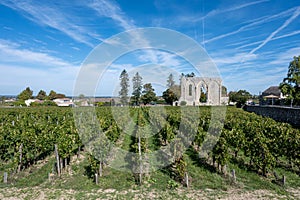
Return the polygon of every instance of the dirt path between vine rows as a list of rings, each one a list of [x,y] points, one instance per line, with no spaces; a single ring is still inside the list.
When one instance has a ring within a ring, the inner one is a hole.
[[[43,188],[39,187],[25,188],[0,188],[0,200],[12,200],[33,199],[37,200],[50,199],[58,199],[62,200],[77,199],[134,199],[138,200],[141,199],[209,199],[235,200],[244,199],[250,200],[265,199],[300,199],[300,188],[287,189],[290,195],[281,195],[277,194],[273,191],[263,190],[246,191],[240,190],[234,190],[224,191],[208,189],[204,190],[190,190],[182,189],[162,191],[152,190],[147,189],[143,190],[136,190],[132,189],[120,191],[116,191],[115,189],[103,189],[88,191],[81,191],[58,189]]]

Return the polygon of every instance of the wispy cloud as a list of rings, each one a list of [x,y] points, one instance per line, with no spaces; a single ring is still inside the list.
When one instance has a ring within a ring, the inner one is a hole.
[[[288,66],[288,65],[292,60],[294,56],[299,56],[300,54],[300,47],[295,47],[283,52],[276,56],[276,60],[275,58],[272,62],[269,63],[272,64],[283,66],[286,66],[286,71]]]
[[[95,0],[88,4],[88,6],[96,11],[99,15],[107,17],[112,19],[120,26],[124,29],[126,30],[135,28],[134,21],[128,18],[122,11],[119,6],[112,1],[100,0]]]
[[[298,31],[295,31],[282,35],[276,37],[270,38],[269,42],[272,41],[279,40],[277,39],[282,39],[288,37],[289,37],[300,34],[300,30],[296,30]],[[263,40],[259,40],[261,41],[257,41],[255,42],[249,43],[236,47],[237,51],[239,49],[244,49],[244,48],[256,45],[261,44],[265,41]],[[236,46],[240,44],[242,44],[245,42],[241,42],[237,43],[229,45],[227,46]]]
[[[0,68],[2,77],[0,83],[3,87],[0,88],[0,94],[16,94],[27,86],[31,87],[36,94],[41,89],[48,91],[53,89],[60,92],[70,95],[74,82],[74,78],[78,72],[79,66],[73,64],[56,57],[50,55],[46,53],[43,53],[26,49],[22,49],[20,44],[0,39],[0,56],[2,59],[0,63]]]
[[[257,55],[255,54],[241,53],[237,53],[235,54],[230,56],[228,55],[223,57],[219,56],[213,56],[216,58],[212,60],[218,65],[229,64],[233,64],[240,63],[242,61],[246,62],[248,61],[252,61],[256,59],[257,57]],[[224,55],[224,51],[222,54]]]
[[[67,12],[61,10],[54,4],[41,4],[37,1],[30,1],[26,0],[22,1],[14,0],[4,0],[0,2],[0,3],[23,14],[26,18],[32,21],[37,24],[50,27],[62,32],[77,41],[85,44],[92,47],[94,46],[90,41],[90,34],[89,36],[90,31],[83,27],[78,25],[74,21],[74,16],[69,16]]]
[[[271,16],[267,16],[262,18],[259,18],[259,20],[252,22],[246,25],[242,26],[236,30],[231,32],[220,35],[204,41],[203,44],[205,44],[219,40],[223,38],[237,34],[243,31],[250,30],[254,27],[258,25],[264,24],[290,15],[291,12],[296,12],[294,11],[299,9],[297,8],[293,8],[289,9]]]
[[[245,8],[258,4],[259,4],[270,1],[271,0],[258,0],[260,1],[255,1],[247,3],[240,4],[238,5],[234,5],[231,7],[225,8],[215,9],[209,12],[208,12],[205,16],[203,12],[200,16],[199,14],[195,15],[185,14],[186,15],[181,15],[176,18],[176,23],[180,22],[183,24],[190,23],[194,24],[198,22],[200,22],[209,18],[211,18],[225,13],[232,12]],[[156,19],[152,22],[155,24],[161,24],[162,19]],[[205,4],[203,4],[203,7],[205,7]]]
[[[300,13],[300,7],[297,7],[292,16],[288,19],[277,29],[270,34],[259,46],[251,50],[250,53],[251,54],[255,52],[264,46],[278,33],[286,27],[298,17]]]
[[[289,33],[279,36],[272,38],[272,40],[282,39],[283,38],[292,36],[300,34],[300,30],[296,30],[298,31],[294,31],[290,33]]]
[[[21,49],[19,44],[4,40],[0,40],[0,57],[2,58],[6,58],[1,62],[10,63],[8,62],[19,63],[33,63],[44,66],[57,67],[70,67],[73,65],[60,59],[52,56],[45,53],[36,52],[25,49]]]
[[[2,78],[1,77],[0,83],[2,87],[0,87],[0,94],[18,94],[18,92],[22,91],[25,87],[29,86],[34,92],[36,95],[40,89],[42,89],[48,92],[52,90],[69,95],[70,95],[73,87],[74,82],[74,78],[78,72],[79,67],[75,69],[67,67],[45,71],[44,69],[40,68],[28,68],[21,64],[20,65],[16,64],[6,64],[0,63],[1,74]]]
[[[236,5],[233,6],[228,8],[223,9],[219,9],[213,10],[211,11],[202,18],[199,19],[201,20],[203,20],[201,19],[206,18],[221,14],[223,13],[235,11],[240,9],[248,7],[253,5],[260,4],[271,0],[260,0],[258,1],[254,1],[247,3]]]
[[[102,0],[96,0],[91,3],[87,5],[96,11],[100,16],[104,16],[110,18],[115,21],[116,25],[117,24],[126,31],[127,30],[138,28],[135,25],[134,20],[130,19],[125,13],[123,13],[121,9],[117,4],[112,1]],[[130,33],[132,37],[131,44],[128,45],[138,46],[149,47],[149,41],[143,36],[141,32],[130,32]],[[144,55],[144,59],[146,56],[150,61],[155,62],[158,60],[156,54],[152,51],[146,51],[148,52]]]

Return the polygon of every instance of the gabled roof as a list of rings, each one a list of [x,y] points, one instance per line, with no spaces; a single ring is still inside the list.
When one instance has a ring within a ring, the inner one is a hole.
[[[265,90],[262,94],[262,96],[266,96],[271,95],[280,96],[281,92],[281,91],[278,86],[270,86],[269,88]]]

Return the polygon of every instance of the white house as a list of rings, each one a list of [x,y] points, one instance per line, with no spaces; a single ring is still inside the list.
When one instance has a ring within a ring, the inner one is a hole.
[[[35,99],[29,99],[25,100],[25,103],[27,107],[31,105],[31,103],[35,102],[39,102],[41,100]]]
[[[56,106],[65,107],[74,106],[74,104],[72,100],[73,99],[65,98],[57,98],[59,99],[54,99],[53,102],[54,102],[58,105]]]

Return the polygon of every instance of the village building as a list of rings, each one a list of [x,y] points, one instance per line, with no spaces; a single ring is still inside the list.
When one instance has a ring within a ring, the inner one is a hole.
[[[279,87],[280,86],[271,86],[264,91],[263,91],[261,95],[261,99],[260,104],[263,105],[279,105],[281,99],[285,99],[287,97],[283,95]]]
[[[74,106],[74,104],[72,100],[73,99],[67,98],[56,98],[58,99],[54,99],[53,102],[54,102],[58,105],[57,106],[61,107],[65,107]]]

